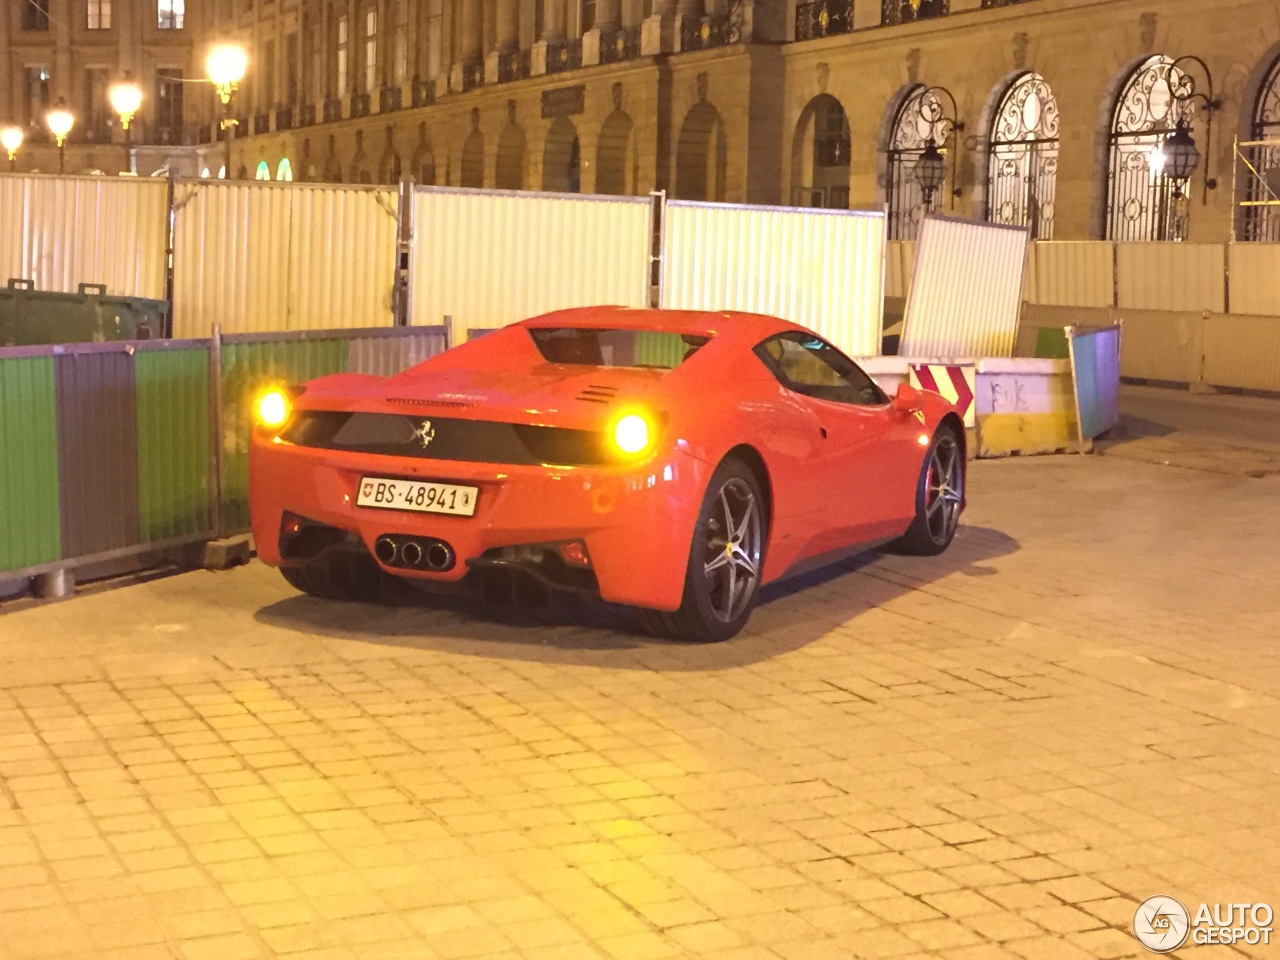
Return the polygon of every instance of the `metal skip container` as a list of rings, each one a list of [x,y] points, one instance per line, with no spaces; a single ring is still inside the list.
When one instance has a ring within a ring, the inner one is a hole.
[[[155,339],[165,336],[168,313],[168,302],[143,298],[107,295],[105,285],[80,283],[76,293],[36,290],[32,280],[10,279],[6,287],[0,289],[0,346],[24,346],[57,343],[100,342]]]

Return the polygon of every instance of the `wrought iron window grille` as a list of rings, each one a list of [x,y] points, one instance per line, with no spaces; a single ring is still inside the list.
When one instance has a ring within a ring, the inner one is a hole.
[[[944,16],[949,12],[949,0],[882,0],[882,25],[895,25]]]
[[[582,65],[582,42],[580,37],[572,40],[565,40],[548,43],[546,50],[546,73],[553,74],[579,69]]]
[[[796,9],[795,40],[802,41],[853,32],[853,0],[819,0],[799,5]]]
[[[379,112],[384,113],[397,111],[402,108],[402,89],[398,86],[387,86],[381,88],[379,92]]]
[[[622,27],[607,33],[602,33],[600,40],[600,63],[617,63],[638,58],[641,54],[641,27],[637,25],[629,27]]]
[[[412,87],[412,106],[416,108],[433,105],[435,101],[435,85],[433,81],[425,80],[415,76]]]
[[[503,83],[526,79],[531,76],[531,56],[530,51],[523,50],[499,55],[498,62],[498,82]]]

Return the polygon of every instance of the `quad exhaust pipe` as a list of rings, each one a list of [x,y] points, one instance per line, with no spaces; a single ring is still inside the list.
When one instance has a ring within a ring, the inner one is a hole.
[[[374,543],[374,553],[378,560],[387,566],[409,569],[421,569],[436,572],[445,572],[454,566],[456,558],[453,548],[445,542],[437,539],[394,535],[381,535]]]

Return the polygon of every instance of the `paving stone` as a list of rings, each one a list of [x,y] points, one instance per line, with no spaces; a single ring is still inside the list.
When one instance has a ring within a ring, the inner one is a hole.
[[[1129,927],[1138,899],[1167,892],[1191,901],[1265,900],[1280,888],[1280,750],[1280,620],[1271,591],[1280,578],[1280,540],[1256,536],[1257,517],[1272,515],[1278,479],[1178,470],[1113,455],[973,463],[970,506],[954,547],[937,559],[868,554],[771,594],[738,639],[700,648],[627,635],[606,612],[585,608],[547,625],[496,624],[475,610],[333,604],[297,598],[275,573],[255,563],[82,593],[75,600],[0,608],[0,957],[4,960],[236,960],[240,958],[568,960],[599,958],[1056,960],[1142,956]],[[1206,956],[1262,955],[1224,948]]]

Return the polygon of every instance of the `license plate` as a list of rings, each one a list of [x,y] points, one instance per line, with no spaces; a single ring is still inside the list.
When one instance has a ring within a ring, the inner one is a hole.
[[[357,499],[357,506],[465,516],[474,516],[479,487],[369,476],[361,478]]]

